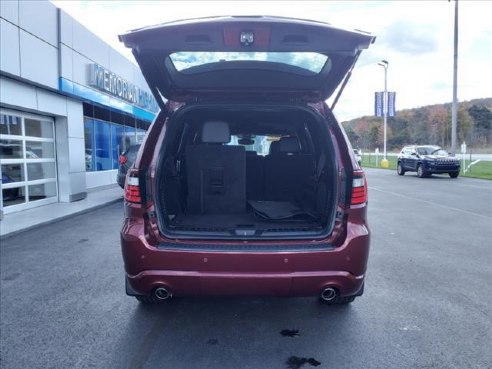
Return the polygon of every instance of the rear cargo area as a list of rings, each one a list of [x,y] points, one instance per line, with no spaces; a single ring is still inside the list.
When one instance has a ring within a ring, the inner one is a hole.
[[[188,107],[171,118],[167,124],[166,136],[156,170],[155,187],[157,213],[162,234],[178,238],[222,239],[227,238],[257,239],[281,237],[286,238],[316,238],[330,233],[334,217],[337,194],[336,168],[330,136],[327,128],[316,112],[306,108],[290,106],[253,106],[217,105]]]

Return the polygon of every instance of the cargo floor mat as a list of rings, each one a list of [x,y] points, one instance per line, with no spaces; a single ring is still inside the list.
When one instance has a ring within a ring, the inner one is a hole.
[[[250,206],[255,210],[255,214],[265,219],[274,220],[290,219],[294,220],[296,218],[316,218],[313,214],[288,201],[265,201],[249,200],[248,202]]]

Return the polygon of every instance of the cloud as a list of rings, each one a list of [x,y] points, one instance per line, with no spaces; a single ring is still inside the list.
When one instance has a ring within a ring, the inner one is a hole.
[[[390,62],[388,73],[388,89],[397,92],[397,109],[406,108],[451,101],[452,95],[454,2],[442,1],[311,1],[194,1],[108,1],[56,1],[52,0],[116,49],[132,60],[131,52],[115,36],[131,29],[173,20],[216,15],[246,15],[263,14],[319,20],[350,29],[360,29],[368,31],[376,36],[376,43],[363,52],[335,110],[336,114],[342,121],[373,113],[374,91],[381,91],[384,85],[384,72],[377,62],[384,58]],[[462,100],[489,96],[492,83],[492,73],[489,73],[492,47],[492,23],[489,18],[492,13],[492,1],[478,1],[468,0],[459,2],[459,45],[458,98]]]
[[[437,39],[435,36],[436,31],[434,26],[419,24],[412,21],[400,21],[393,23],[385,29],[383,34],[379,39],[380,43],[395,51],[406,54],[417,55],[431,53],[437,51],[439,46]]]

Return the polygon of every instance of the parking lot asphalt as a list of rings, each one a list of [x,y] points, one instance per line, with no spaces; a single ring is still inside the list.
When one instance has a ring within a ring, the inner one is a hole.
[[[123,266],[119,246],[119,231],[122,220],[122,202],[13,236],[3,241],[0,250],[0,368],[102,368],[106,369],[195,368],[453,368],[492,368],[491,288],[492,270],[492,182],[488,181],[437,176],[420,180],[412,173],[399,178],[394,171],[367,170],[369,185],[369,220],[372,233],[371,250],[365,294],[348,307],[325,306],[313,298],[182,298],[157,306],[142,306],[124,293]]]

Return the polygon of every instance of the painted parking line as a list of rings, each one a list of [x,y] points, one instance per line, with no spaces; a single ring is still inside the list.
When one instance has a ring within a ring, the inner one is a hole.
[[[481,217],[487,219],[492,219],[492,216],[482,214],[470,211],[449,206],[444,205],[434,202],[414,197],[391,191],[381,189],[373,186],[368,186],[369,189],[384,193],[390,194],[396,196],[406,198],[414,201],[418,201],[424,203],[437,207],[470,215]]]

